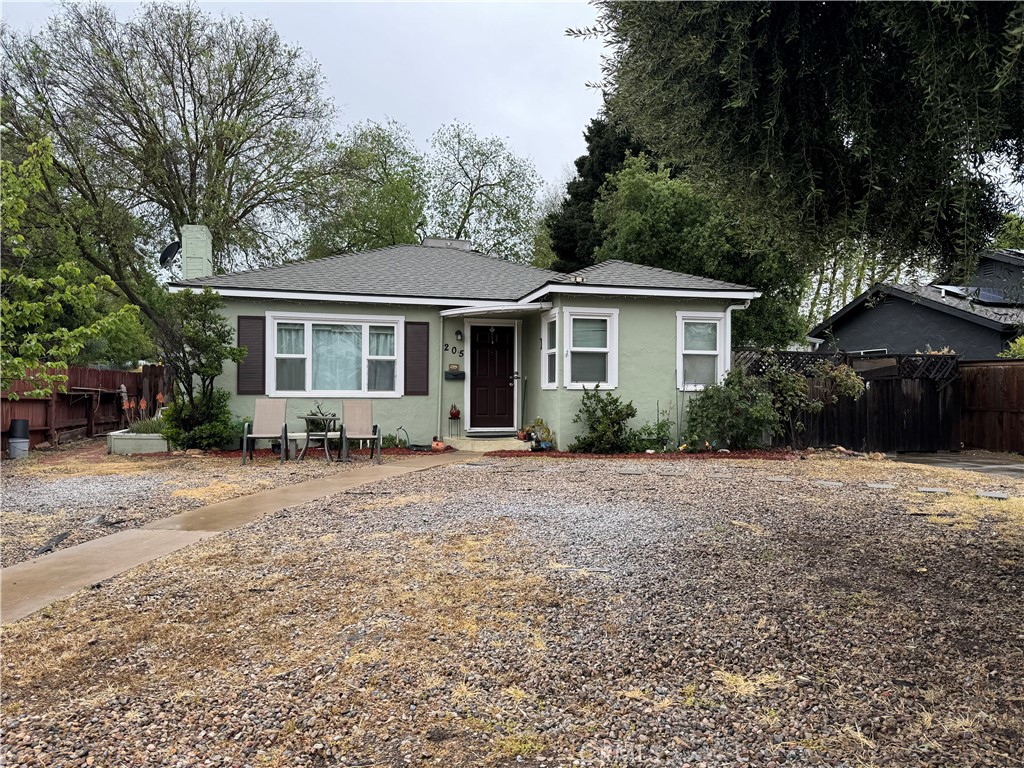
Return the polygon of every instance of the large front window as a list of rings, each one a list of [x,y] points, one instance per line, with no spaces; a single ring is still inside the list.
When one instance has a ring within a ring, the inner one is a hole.
[[[595,386],[614,388],[617,384],[617,310],[607,310],[576,308],[565,308],[566,324],[566,387],[573,389]]]
[[[399,349],[401,338],[399,318],[368,318],[320,316],[277,315],[270,318],[273,331],[274,352],[272,374],[273,392],[278,394],[359,395],[399,396]]]
[[[678,348],[677,375],[679,389],[686,391],[700,391],[709,385],[717,383],[724,373],[722,349],[724,345],[722,336],[723,316],[717,313],[698,313],[692,314],[678,313],[677,344]]]

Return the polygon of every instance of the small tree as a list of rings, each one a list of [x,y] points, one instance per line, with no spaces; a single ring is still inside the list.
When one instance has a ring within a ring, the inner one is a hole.
[[[167,319],[159,327],[159,344],[163,352],[165,365],[171,370],[174,379],[175,401],[165,416],[166,425],[163,434],[174,445],[184,448],[206,448],[218,446],[232,436],[227,392],[214,389],[214,380],[222,373],[225,361],[241,362],[246,354],[246,348],[233,346],[233,330],[219,311],[223,304],[221,298],[207,287],[201,292],[184,291],[170,296]]]

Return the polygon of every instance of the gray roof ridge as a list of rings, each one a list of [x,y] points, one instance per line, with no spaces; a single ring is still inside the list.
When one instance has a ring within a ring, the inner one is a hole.
[[[306,265],[320,264],[326,261],[336,261],[351,257],[368,255],[406,248],[428,248],[446,251],[454,254],[475,256],[499,263],[504,263],[531,270],[546,275],[560,275],[560,273],[536,267],[528,263],[512,261],[498,256],[474,250],[461,249],[438,245],[424,245],[420,243],[400,243],[366,250],[332,254],[312,259],[308,258],[295,259],[279,263],[186,280],[169,281],[175,285],[201,285],[218,278],[251,274],[257,272],[267,272]]]
[[[622,259],[608,259],[588,266],[574,272],[563,275],[565,282],[574,275],[581,275],[609,264],[619,264],[642,269],[666,275],[679,276],[712,283],[717,283],[731,287],[752,290],[756,290],[749,286],[699,275],[627,261]]]
[[[212,280],[223,277],[251,274],[257,272],[266,272],[309,264],[317,264],[326,261],[331,261],[366,253],[371,253],[406,247],[414,244],[399,244],[395,245],[384,246],[366,251],[332,254],[315,258],[299,258],[268,265],[186,280],[170,281],[174,284],[189,284]]]

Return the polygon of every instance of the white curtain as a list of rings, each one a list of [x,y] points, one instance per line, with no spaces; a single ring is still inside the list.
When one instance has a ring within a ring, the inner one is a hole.
[[[277,323],[277,353],[281,355],[299,355],[304,354],[304,338],[305,328],[303,324],[297,323]]]
[[[396,365],[395,360],[376,360],[370,359],[368,363],[368,391],[395,391],[395,375]],[[369,356],[394,357],[395,353],[395,328],[390,326],[370,326],[369,333]]]
[[[328,390],[351,391],[362,389],[362,325],[323,325],[313,324],[313,390]]]

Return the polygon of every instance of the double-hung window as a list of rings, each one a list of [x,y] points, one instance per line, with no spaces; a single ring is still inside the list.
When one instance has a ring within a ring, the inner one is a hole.
[[[400,348],[402,343],[402,319],[393,317],[359,317],[320,315],[277,314],[268,316],[268,333],[273,351],[269,373],[272,394],[300,394],[340,396],[352,395],[401,396]]]
[[[542,377],[541,388],[546,389],[553,389],[557,387],[558,381],[558,361],[557,357],[558,349],[558,315],[557,310],[553,310],[543,316],[542,339],[542,356],[541,363]]]
[[[687,313],[679,312],[677,316],[677,373],[678,389],[686,391],[699,391],[712,384],[719,382],[724,374],[724,315],[720,313]]]
[[[565,386],[570,389],[598,386],[608,389],[617,387],[617,329],[618,309],[565,308]]]

